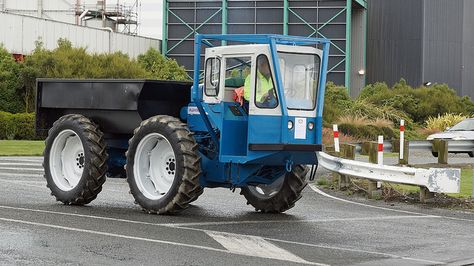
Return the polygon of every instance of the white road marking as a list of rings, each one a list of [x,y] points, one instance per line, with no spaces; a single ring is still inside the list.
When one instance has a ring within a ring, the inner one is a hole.
[[[377,255],[386,257],[391,258],[415,261],[427,263],[440,265],[441,264],[447,264],[444,262],[436,261],[421,259],[402,256],[397,255],[388,253],[362,250],[358,249],[346,248],[330,246],[325,245],[321,245],[306,243],[277,239],[265,237],[264,240],[299,245],[313,247],[327,249],[338,250],[356,253],[363,253]],[[187,229],[197,231],[202,231],[207,233],[208,235],[214,233],[221,233],[223,232],[210,230],[184,227],[178,227],[182,229]]]
[[[26,174],[20,173],[1,173],[0,171],[0,177],[17,177],[34,178],[41,178],[45,175],[41,174],[27,173]]]
[[[386,210],[395,212],[412,214],[416,215],[425,216],[429,216],[435,218],[442,218],[446,219],[463,221],[474,222],[474,220],[454,217],[444,216],[440,216],[429,215],[422,213],[401,210],[384,207],[370,205],[358,202],[348,200],[336,197],[328,194],[324,192],[318,188],[313,184],[310,183],[309,186],[313,191],[321,195],[329,198],[347,203],[358,205],[371,208]]]
[[[112,221],[154,226],[161,226],[172,227],[173,224],[165,223],[166,224],[152,223],[132,220],[98,216],[87,215],[72,213],[67,213],[52,211],[34,209],[15,207],[8,206],[4,206],[0,205],[0,208],[16,210],[36,212],[40,213],[55,214],[67,216],[73,216],[78,217],[95,219]],[[269,238],[263,238],[267,240],[285,243],[296,244],[306,246],[317,247],[327,249],[339,250],[360,253],[379,255],[391,258],[397,258],[406,260],[432,262],[421,259],[406,257],[401,256],[387,253],[377,252],[355,249],[336,247],[334,246],[318,245],[306,243],[289,241],[279,239]],[[173,228],[177,228],[186,230],[199,231],[207,233],[220,233],[222,232],[203,229],[181,226]],[[439,218],[434,216],[421,216],[409,216],[410,218]],[[300,221],[294,221],[282,220],[282,222],[290,222],[294,223]],[[433,264],[443,264],[443,262],[437,262]],[[380,217],[373,217],[369,220],[376,218],[382,218]],[[402,216],[393,216],[396,217],[404,217]],[[326,221],[330,221],[328,218]],[[405,216],[406,219],[408,216]]]
[[[10,163],[2,162],[0,160],[0,166],[6,165],[7,166],[33,166],[42,167],[42,166],[41,163],[25,163],[9,162]],[[40,168],[42,169],[44,168]]]
[[[276,259],[306,264],[311,263],[271,243],[260,237],[254,236],[242,235],[219,232],[206,232],[208,235],[218,242],[225,248],[231,252],[236,254],[247,255],[264,258],[271,259]],[[316,264],[319,265],[325,265],[323,264]]]
[[[141,237],[137,237],[120,234],[110,233],[100,231],[70,227],[41,223],[21,220],[5,218],[0,217],[0,221],[30,225],[63,230],[90,234],[97,235],[120,238],[124,239],[141,241],[155,243],[186,247],[204,250],[219,252],[223,253],[241,255],[249,257],[256,257],[263,258],[260,256],[255,256],[251,254],[247,254],[235,253],[234,251],[214,248],[211,247],[188,244],[170,241],[155,239]],[[298,263],[301,263],[313,265],[326,265],[323,264],[305,261]],[[278,258],[270,258],[273,259],[283,261],[287,261],[286,259]]]
[[[438,218],[438,216],[428,215],[398,215],[394,216],[367,217],[351,218],[338,218],[318,219],[296,220],[254,220],[234,221],[212,222],[181,223],[177,223],[161,224],[161,225],[173,227],[190,226],[215,226],[222,225],[245,224],[253,224],[284,223],[313,223],[347,221],[351,222],[360,221],[385,220],[405,219],[420,218]]]
[[[264,223],[262,224],[275,223],[318,223],[343,221],[369,221],[380,220],[403,219],[432,218],[440,218],[437,216],[426,215],[422,216],[418,215],[410,216],[404,216],[400,215],[394,216],[369,217],[353,218],[338,218],[322,219],[300,220],[265,220],[267,221],[257,220],[232,221],[224,222],[212,222],[190,223],[152,223],[132,220],[115,218],[100,216],[87,215],[74,213],[69,213],[36,209],[7,206],[0,205],[0,208],[7,209],[26,211],[50,214],[55,214],[67,216],[73,216],[78,217],[113,221],[156,226],[176,227],[193,226],[221,225],[238,224],[257,224]]]
[[[41,172],[45,170],[42,168],[28,168],[12,167],[0,167],[0,170],[9,170],[26,171],[39,171]]]
[[[9,161],[18,162],[30,162],[37,163],[41,164],[43,162],[43,158],[41,156],[41,159],[33,159],[21,158],[15,159],[17,158],[0,158],[0,162],[5,162]]]
[[[17,184],[17,185],[33,187],[38,188],[45,189],[46,187],[45,185],[41,185],[40,187],[40,185],[30,184],[26,182],[23,182],[14,180],[10,180],[0,179],[0,181],[13,184]],[[42,183],[44,183],[43,181]]]

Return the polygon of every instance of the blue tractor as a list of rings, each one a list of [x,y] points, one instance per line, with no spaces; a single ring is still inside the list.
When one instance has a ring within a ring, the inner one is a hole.
[[[37,133],[48,131],[44,156],[45,179],[55,198],[66,204],[82,205],[91,202],[99,193],[107,175],[126,175],[130,190],[136,201],[145,212],[164,214],[180,211],[201,195],[205,187],[240,188],[242,194],[257,211],[274,213],[283,212],[294,206],[307,182],[307,165],[317,166],[316,152],[322,149],[322,117],[330,41],[322,39],[276,35],[195,35],[194,80],[193,84],[180,82],[123,80],[38,80],[37,109]],[[230,45],[213,46],[217,42]],[[202,63],[202,50],[206,54]]]

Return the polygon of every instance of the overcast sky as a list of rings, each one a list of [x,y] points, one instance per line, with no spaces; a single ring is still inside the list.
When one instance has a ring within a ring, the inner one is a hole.
[[[162,14],[163,0],[141,0],[141,7],[139,11],[141,15],[140,20],[139,36],[140,35],[155,38],[161,39],[162,35]],[[128,0],[130,2],[134,1]]]

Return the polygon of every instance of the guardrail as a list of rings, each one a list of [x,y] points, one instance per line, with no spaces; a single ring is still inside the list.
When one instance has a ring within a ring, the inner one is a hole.
[[[474,152],[474,140],[455,140],[441,139],[437,139],[432,141],[425,140],[421,140],[405,141],[404,146],[405,148],[403,152],[404,156],[399,157],[401,158],[399,162],[401,164],[408,164],[408,157],[411,150],[432,152],[438,156],[438,163],[443,164],[447,164],[448,158],[448,153],[467,153]],[[383,152],[399,152],[399,140],[394,140],[392,141],[385,141],[383,144]],[[358,143],[354,144],[356,153],[364,155],[369,155],[370,144],[375,142],[366,142],[364,143]]]
[[[426,169],[407,167],[401,167],[373,164],[335,157],[323,152],[318,152],[318,164],[331,171],[344,175],[373,180],[412,185],[426,187],[430,192],[445,193],[460,193],[460,169],[444,168],[434,168]]]

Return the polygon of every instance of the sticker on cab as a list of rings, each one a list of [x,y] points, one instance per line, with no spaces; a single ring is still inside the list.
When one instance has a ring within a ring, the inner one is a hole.
[[[295,117],[295,129],[294,138],[297,139],[306,139],[306,118],[301,118],[297,117],[296,119]]]

